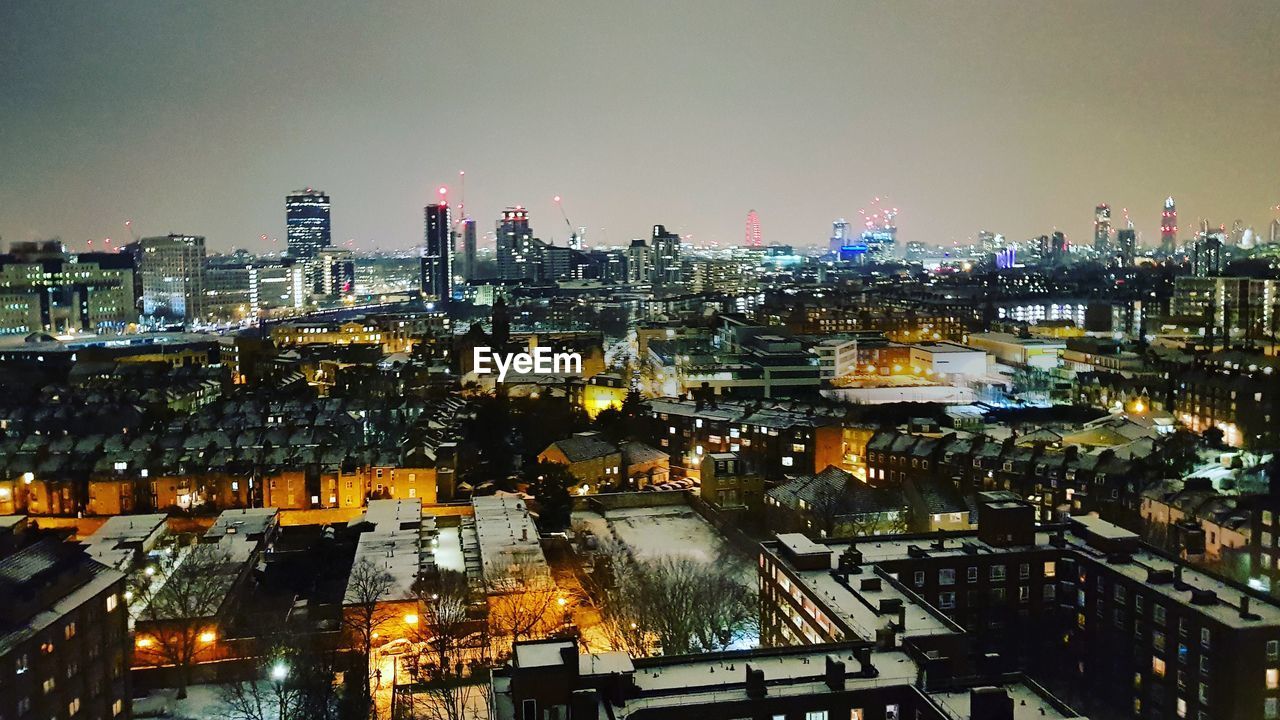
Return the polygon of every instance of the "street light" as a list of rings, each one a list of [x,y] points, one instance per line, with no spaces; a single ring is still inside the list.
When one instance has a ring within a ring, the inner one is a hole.
[[[270,670],[270,675],[271,679],[275,684],[279,703],[278,720],[284,720],[285,716],[285,697],[283,691],[283,684],[288,676],[289,670],[288,666],[282,661],[276,661]]]

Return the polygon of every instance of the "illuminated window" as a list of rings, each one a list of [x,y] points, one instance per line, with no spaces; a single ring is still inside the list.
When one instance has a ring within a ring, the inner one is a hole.
[[[1152,657],[1152,670],[1154,675],[1158,677],[1165,677],[1166,665],[1164,660],[1158,657]]]

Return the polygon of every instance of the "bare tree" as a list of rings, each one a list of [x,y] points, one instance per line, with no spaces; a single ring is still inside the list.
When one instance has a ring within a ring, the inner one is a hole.
[[[748,573],[744,562],[735,557],[710,563],[686,556],[669,556],[636,560],[615,543],[604,547],[604,567],[597,567],[595,594],[601,599],[602,629],[615,648],[636,656],[643,656],[657,653],[682,654],[722,650],[751,637],[757,631],[758,613],[754,586],[745,579]]]
[[[557,610],[558,591],[546,565],[531,558],[524,558],[489,573],[484,579],[484,588],[488,597],[490,631],[495,638],[513,644],[518,641],[544,637],[561,619],[553,614],[553,609]]]
[[[350,644],[360,655],[359,659],[362,669],[360,684],[365,697],[372,700],[368,666],[374,641],[380,629],[397,614],[394,609],[386,602],[395,583],[394,576],[366,557],[361,557],[352,567],[344,600],[343,623],[350,639]]]
[[[415,639],[431,648],[430,654],[441,672],[453,671],[462,674],[455,666],[463,660],[465,638],[480,631],[483,623],[477,616],[483,613],[473,612],[475,596],[465,573],[453,570],[443,570],[437,577],[420,582],[415,588],[420,608],[418,624],[415,631]]]
[[[309,635],[278,629],[266,638],[269,649],[259,658],[256,678],[220,685],[221,698],[227,710],[227,720],[336,720],[341,714],[335,680],[337,663],[335,649],[321,646]]]
[[[486,675],[466,678],[452,677],[433,678],[429,681],[397,689],[399,694],[393,704],[393,720],[403,720],[423,718],[430,720],[487,720],[490,716]]]
[[[217,616],[242,566],[232,560],[227,549],[221,544],[196,544],[179,550],[170,561],[148,574],[148,580],[139,585],[140,611],[138,615],[140,647],[154,644],[156,654],[161,661],[177,668],[179,685],[177,698],[185,698],[191,679],[191,669],[201,654],[210,648],[217,633]]]

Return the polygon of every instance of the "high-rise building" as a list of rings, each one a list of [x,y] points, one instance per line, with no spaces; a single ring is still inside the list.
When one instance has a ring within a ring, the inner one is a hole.
[[[462,264],[459,275],[467,281],[474,280],[476,273],[476,260],[477,248],[476,225],[474,218],[467,217],[462,222],[462,239],[463,245]]]
[[[748,247],[762,247],[763,245],[759,219],[758,215],[754,209],[749,211],[747,216],[744,240],[744,245]]]
[[[1069,251],[1069,244],[1062,231],[1054,231],[1051,236],[1039,236],[1040,248],[1039,257],[1042,264],[1053,266],[1065,264]]]
[[[1192,274],[1197,277],[1213,277],[1221,274],[1221,249],[1224,243],[1225,233],[1220,230],[1202,230],[1196,237],[1192,253]]]
[[[833,227],[832,234],[829,240],[829,250],[832,254],[839,255],[842,249],[847,243],[850,238],[849,223],[843,218],[839,218],[832,223]]]
[[[315,263],[316,292],[326,297],[334,298],[355,295],[355,260],[353,251],[345,248],[325,248],[318,253]]]
[[[1161,217],[1161,238],[1160,251],[1163,256],[1172,256],[1177,251],[1177,213],[1174,198],[1171,196],[1166,199]]]
[[[1269,227],[1268,244],[1275,245],[1280,243],[1280,218],[1272,220]]]
[[[1111,210],[1108,204],[1104,203],[1095,207],[1094,236],[1094,253],[1101,258],[1108,258],[1110,254]]]
[[[652,256],[651,249],[642,238],[635,238],[627,249],[626,256],[626,280],[628,284],[635,285],[647,284],[652,282]]]
[[[1126,228],[1118,231],[1117,236],[1117,245],[1116,252],[1114,256],[1122,267],[1129,267],[1133,266],[1136,256],[1137,247],[1136,232],[1133,228]]]
[[[680,236],[676,233],[668,232],[663,225],[653,225],[651,242],[653,259],[653,283],[664,285],[677,285],[681,280],[680,247]]]
[[[450,219],[450,209],[447,202],[428,204],[424,210],[425,233],[421,259],[421,292],[424,300],[436,303],[447,303],[452,296],[452,233]]]
[[[497,254],[499,277],[503,279],[534,279],[538,278],[541,261],[538,251],[539,242],[533,237],[530,228],[528,210],[520,206],[506,208],[502,213],[496,229]]]
[[[60,241],[14,243],[9,254],[0,255],[0,334],[91,332],[119,332],[129,323],[137,321],[134,291],[134,262],[129,253],[97,253],[69,254]]]
[[[203,313],[204,285],[205,237],[171,234],[166,236],[144,238],[139,241],[142,253],[139,270],[143,280],[142,312],[144,316],[160,321],[179,322],[188,325],[199,320]]]
[[[289,255],[296,258],[309,259],[314,258],[320,249],[331,246],[331,209],[329,196],[323,192],[309,188],[286,195],[286,216],[287,250]]]

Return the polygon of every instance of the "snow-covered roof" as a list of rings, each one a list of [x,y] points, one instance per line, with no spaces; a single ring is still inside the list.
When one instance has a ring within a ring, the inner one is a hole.
[[[353,563],[366,559],[393,576],[393,584],[384,600],[391,601],[409,600],[415,597],[414,586],[421,573],[435,561],[430,545],[430,535],[434,535],[435,517],[423,518],[421,499],[398,500],[371,500],[358,522],[372,526],[360,534]],[[349,578],[345,596],[350,603],[357,593]]]
[[[510,496],[488,496],[473,498],[475,525],[484,576],[491,579],[507,574],[512,566],[521,566],[522,572],[548,576],[550,572],[540,545],[538,532],[524,499]]]

